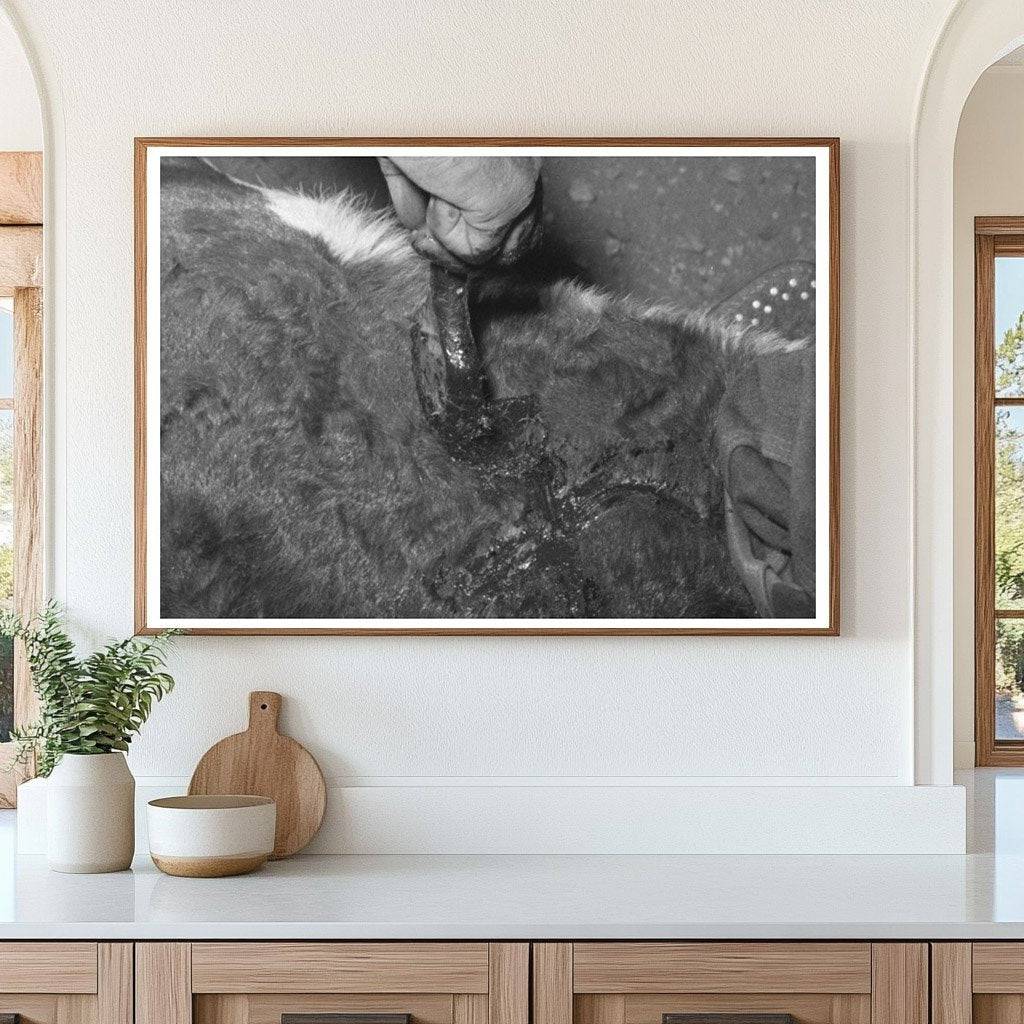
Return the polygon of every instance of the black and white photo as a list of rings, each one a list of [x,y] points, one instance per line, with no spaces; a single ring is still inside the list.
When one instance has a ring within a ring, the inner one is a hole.
[[[629,141],[504,144],[151,139],[138,141],[138,626],[145,631],[176,626],[202,632],[836,632],[836,590],[837,145],[834,140]]]

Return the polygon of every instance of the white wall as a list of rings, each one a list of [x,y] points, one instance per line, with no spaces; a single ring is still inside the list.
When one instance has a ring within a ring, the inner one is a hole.
[[[7,18],[0,12],[0,151],[37,151],[43,149],[43,134],[38,95],[31,71],[20,42]]]
[[[980,77],[965,106],[957,136],[954,167],[955,325],[954,347],[955,431],[955,529],[954,654],[954,735],[957,767],[968,767],[974,764],[974,516],[973,512],[974,490],[974,217],[988,215],[1024,215],[1024,65],[993,66]]]
[[[132,629],[132,137],[138,135],[552,134],[837,135],[843,138],[842,412],[843,510],[843,636],[838,639],[478,639],[182,639],[173,666],[180,686],[133,749],[132,767],[143,776],[180,778],[210,742],[241,724],[245,692],[256,687],[282,689],[288,701],[287,728],[304,738],[333,781],[363,787],[425,785],[426,802],[450,785],[634,782],[741,785],[909,785],[913,780],[913,680],[911,660],[911,348],[906,327],[910,292],[908,160],[915,94],[948,0],[887,4],[719,0],[710,6],[655,0],[645,4],[512,2],[501,5],[405,0],[341,4],[278,0],[210,5],[51,5],[3,0],[23,27],[40,64],[54,117],[50,170],[52,584],[83,633],[95,638]]]

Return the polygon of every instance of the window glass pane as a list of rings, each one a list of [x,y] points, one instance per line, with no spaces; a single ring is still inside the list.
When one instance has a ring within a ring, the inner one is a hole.
[[[1013,740],[1024,739],[1024,623],[1020,620],[996,620],[996,699],[996,740]]]
[[[6,609],[13,605],[13,475],[14,413],[9,410],[0,410],[0,606]],[[13,645],[9,639],[0,637],[0,742],[7,741],[13,722]]]
[[[995,306],[994,311],[995,341],[995,387],[997,396],[1008,397],[1024,397],[1024,257],[1009,256],[995,258]]]
[[[0,397],[13,397],[13,300],[0,297]]]
[[[1024,407],[1002,407],[995,410],[995,605],[997,609],[1024,609]]]

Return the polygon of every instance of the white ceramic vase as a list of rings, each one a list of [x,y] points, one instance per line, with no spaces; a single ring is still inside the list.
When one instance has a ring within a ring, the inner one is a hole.
[[[90,755],[65,754],[47,780],[47,861],[51,870],[69,873],[99,873],[125,870],[130,866],[134,853],[134,817],[135,781],[121,752]]]

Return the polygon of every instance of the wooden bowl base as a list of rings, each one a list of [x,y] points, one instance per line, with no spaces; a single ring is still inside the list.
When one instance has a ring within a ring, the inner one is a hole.
[[[195,878],[215,878],[247,874],[261,867],[268,860],[268,854],[258,854],[218,857],[172,857],[152,855],[153,862],[162,872],[173,876]]]

